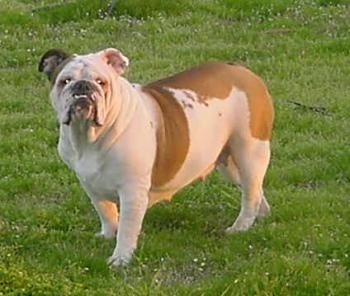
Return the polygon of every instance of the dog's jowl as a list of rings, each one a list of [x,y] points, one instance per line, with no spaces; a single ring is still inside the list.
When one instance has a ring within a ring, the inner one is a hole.
[[[115,250],[107,262],[114,266],[128,264],[134,251],[147,207],[160,200],[169,200],[180,189],[196,180],[203,180],[215,167],[230,181],[240,186],[242,193],[242,203],[239,215],[227,232],[247,230],[257,218],[265,216],[270,210],[263,192],[263,181],[270,158],[270,140],[274,114],[271,98],[262,80],[248,69],[240,65],[220,62],[207,63],[163,79],[144,85],[133,85],[122,76],[129,63],[127,58],[118,50],[110,48],[99,52],[85,55],[68,54],[61,50],[50,50],[43,55],[39,64],[39,70],[47,75],[51,83],[50,96],[60,124],[58,151],[62,159],[76,174],[82,186],[92,201],[101,221],[101,237],[117,237]]]

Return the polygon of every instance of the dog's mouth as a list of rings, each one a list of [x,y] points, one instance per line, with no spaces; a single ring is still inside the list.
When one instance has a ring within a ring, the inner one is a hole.
[[[101,126],[102,124],[98,119],[96,102],[93,98],[93,96],[89,96],[85,94],[75,94],[72,98],[72,103],[66,108],[65,115],[62,121],[64,124],[69,125],[73,119],[89,121],[97,126]]]
[[[61,123],[68,125],[73,121],[84,121],[96,126],[101,126],[103,123],[103,119],[104,117],[101,110],[102,106],[98,106],[98,102],[97,102],[99,98],[98,93],[98,89],[91,82],[84,80],[79,80],[71,86],[70,91],[71,93],[64,111],[64,116]]]

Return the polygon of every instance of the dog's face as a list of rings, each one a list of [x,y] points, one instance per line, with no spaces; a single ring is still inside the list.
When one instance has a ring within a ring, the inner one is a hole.
[[[85,55],[70,55],[60,50],[50,50],[43,55],[39,64],[39,71],[45,73],[49,79],[52,85],[51,94],[52,103],[58,117],[60,123],[69,125],[72,122],[85,122],[93,125],[100,126],[104,124],[106,113],[113,97],[113,93],[116,87],[117,77],[123,73],[128,64],[128,60],[120,51],[110,48],[96,53]]]

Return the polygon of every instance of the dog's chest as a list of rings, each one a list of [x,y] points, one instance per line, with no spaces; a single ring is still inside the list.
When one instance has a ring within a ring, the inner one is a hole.
[[[87,144],[82,144],[77,147],[74,146],[67,133],[61,132],[58,147],[58,152],[61,158],[76,174],[83,187],[89,192],[106,197],[115,197],[116,193],[117,184],[116,180],[118,180],[118,170],[116,170],[116,165],[115,160],[110,158],[108,154],[104,154],[90,146],[89,148]]]
[[[107,158],[101,158],[98,154],[94,153],[85,153],[80,159],[75,162],[74,170],[83,186],[89,191],[95,194],[103,196],[107,198],[113,198],[117,195],[118,182],[117,184],[118,176],[118,170],[115,169],[115,165],[113,165],[113,160],[106,161]]]

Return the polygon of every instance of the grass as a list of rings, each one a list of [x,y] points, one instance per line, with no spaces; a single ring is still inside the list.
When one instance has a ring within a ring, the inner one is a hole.
[[[54,1],[2,0],[0,11],[0,82],[1,88],[0,111],[0,295],[350,295],[350,213],[349,100],[350,8],[347,0],[316,0],[226,1],[222,0],[146,1],[118,1],[114,13],[106,17],[107,1]],[[249,232],[227,236],[222,231],[232,223],[239,210],[239,192],[214,174],[204,183],[195,184],[180,192],[170,204],[159,204],[148,211],[134,260],[128,268],[112,272],[105,264],[105,259],[112,251],[115,242],[96,239],[93,234],[98,230],[98,218],[75,177],[59,159],[56,152],[57,130],[53,112],[48,101],[48,85],[42,75],[36,71],[40,55],[49,48],[56,47],[79,53],[88,52],[111,46],[121,49],[132,60],[127,76],[131,81],[145,82],[208,60],[240,60],[264,78],[274,98],[277,118],[273,138],[273,158],[266,180],[266,194],[272,207],[272,215],[258,223]],[[294,103],[321,108],[323,113]]]

